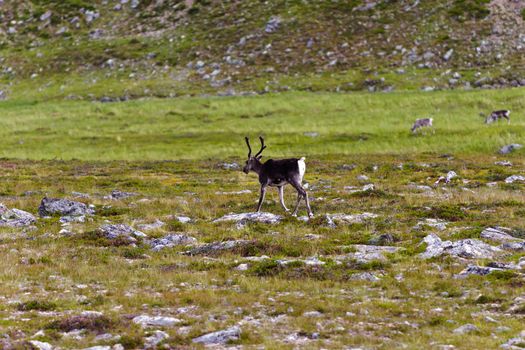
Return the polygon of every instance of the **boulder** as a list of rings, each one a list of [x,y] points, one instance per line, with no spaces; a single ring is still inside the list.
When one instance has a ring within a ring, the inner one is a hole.
[[[171,327],[182,322],[181,320],[173,317],[163,316],[157,316],[141,315],[135,317],[132,319],[133,323],[137,324],[143,327]]]
[[[57,215],[64,216],[73,216],[92,215],[96,212],[84,203],[73,201],[67,199],[51,198],[44,197],[38,209],[38,212],[41,217]]]
[[[455,275],[455,278],[465,278],[469,276],[470,275],[477,275],[484,276],[489,274],[495,271],[501,271],[504,269],[499,268],[484,266],[469,265],[469,266],[460,272],[459,274]]]
[[[505,179],[505,183],[513,183],[518,181],[522,182],[525,181],[525,177],[520,175],[514,175],[510,176]]]
[[[231,241],[214,242],[198,246],[184,253],[187,255],[212,255],[226,251],[233,251],[237,249],[245,248],[255,244],[255,242],[250,240],[229,240]]]
[[[385,253],[395,253],[399,251],[404,248],[392,246],[358,245],[352,245],[347,247],[355,250],[355,251],[344,256],[346,258],[354,259],[360,263],[366,263],[372,261],[386,261]]]
[[[480,235],[481,238],[489,240],[496,242],[504,243],[511,242],[523,242],[524,240],[512,236],[508,233],[512,231],[508,228],[500,227],[489,227],[482,231]]]
[[[177,246],[185,246],[197,244],[197,240],[193,237],[183,234],[179,234],[171,233],[161,238],[153,239],[148,243],[152,248],[153,251],[159,251],[165,248],[169,248]]]
[[[466,324],[456,328],[453,332],[453,333],[458,334],[463,334],[474,333],[479,331],[479,328],[474,325],[470,324]]]
[[[359,224],[364,223],[370,220],[378,217],[379,215],[371,213],[366,212],[359,214],[327,214],[325,217],[329,226],[334,227],[338,224]]]
[[[208,344],[224,344],[230,341],[238,340],[241,334],[241,330],[239,326],[234,326],[227,329],[203,335],[192,340],[195,343],[199,343],[207,345]]]
[[[476,239],[466,239],[453,242],[451,241],[442,241],[436,234],[430,234],[423,239],[423,243],[427,244],[426,251],[418,255],[424,259],[432,258],[441,256],[445,254],[457,257],[466,258],[482,259],[483,258],[492,258],[503,251],[500,248],[492,246]]]
[[[36,221],[36,217],[30,213],[18,209],[12,208],[14,209],[8,209],[4,204],[0,203],[0,226],[15,227],[23,227],[33,225]]]
[[[256,222],[268,224],[274,224],[278,223],[282,220],[282,216],[270,213],[264,212],[249,212],[251,213],[229,214],[224,216],[213,221],[214,223],[221,222],[235,222],[243,225],[249,222]]]
[[[148,236],[140,231],[138,231],[127,225],[123,224],[105,224],[98,229],[99,232],[103,234],[106,238],[111,239],[116,239],[118,238],[126,240],[130,244],[137,242],[137,238],[144,238]]]

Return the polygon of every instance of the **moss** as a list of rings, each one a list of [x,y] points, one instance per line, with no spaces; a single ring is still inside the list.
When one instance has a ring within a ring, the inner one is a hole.
[[[32,300],[27,302],[21,303],[17,305],[17,310],[22,311],[29,311],[33,310],[44,311],[48,311],[55,310],[57,306],[56,303],[48,301]]]

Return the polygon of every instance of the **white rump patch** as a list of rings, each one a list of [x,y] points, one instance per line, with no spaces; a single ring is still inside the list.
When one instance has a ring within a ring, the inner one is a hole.
[[[303,157],[298,160],[298,165],[300,177],[300,182],[302,183],[303,178],[306,170],[305,157]]]

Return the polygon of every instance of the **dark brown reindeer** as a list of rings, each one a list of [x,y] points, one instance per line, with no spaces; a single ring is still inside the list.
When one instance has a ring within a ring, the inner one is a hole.
[[[261,143],[261,148],[255,156],[252,156],[252,150],[249,141],[249,137],[244,137],[249,150],[248,157],[243,170],[247,175],[251,170],[258,174],[261,187],[259,200],[256,212],[260,212],[265,196],[267,187],[278,187],[280,203],[286,212],[290,212],[284,202],[284,185],[289,184],[297,190],[298,195],[296,205],[292,215],[296,216],[301,199],[304,198],[309,216],[313,216],[309,202],[308,195],[302,185],[302,181],[306,168],[304,157],[299,159],[295,158],[275,160],[269,158],[265,163],[261,163],[261,154],[266,147],[263,138],[259,136]]]

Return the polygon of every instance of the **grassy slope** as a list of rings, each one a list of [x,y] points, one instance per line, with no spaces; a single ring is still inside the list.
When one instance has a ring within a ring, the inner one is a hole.
[[[332,94],[294,93],[238,98],[192,98],[138,101],[123,103],[60,102],[56,103],[6,102],[1,105],[0,135],[4,141],[0,153],[2,157],[27,159],[142,160],[190,159],[244,157],[245,148],[242,138],[247,134],[255,139],[259,135],[265,135],[269,146],[266,155],[274,157],[300,155],[311,157],[324,154],[386,153],[403,154],[430,152],[439,153],[492,154],[503,145],[522,141],[524,136],[522,115],[525,109],[522,88],[500,91],[370,94]],[[500,108],[512,109],[512,124],[484,125],[479,113]],[[414,119],[422,117],[433,117],[435,121],[435,134],[416,136],[410,134],[409,129]],[[305,136],[304,132],[318,132],[318,137]]]

